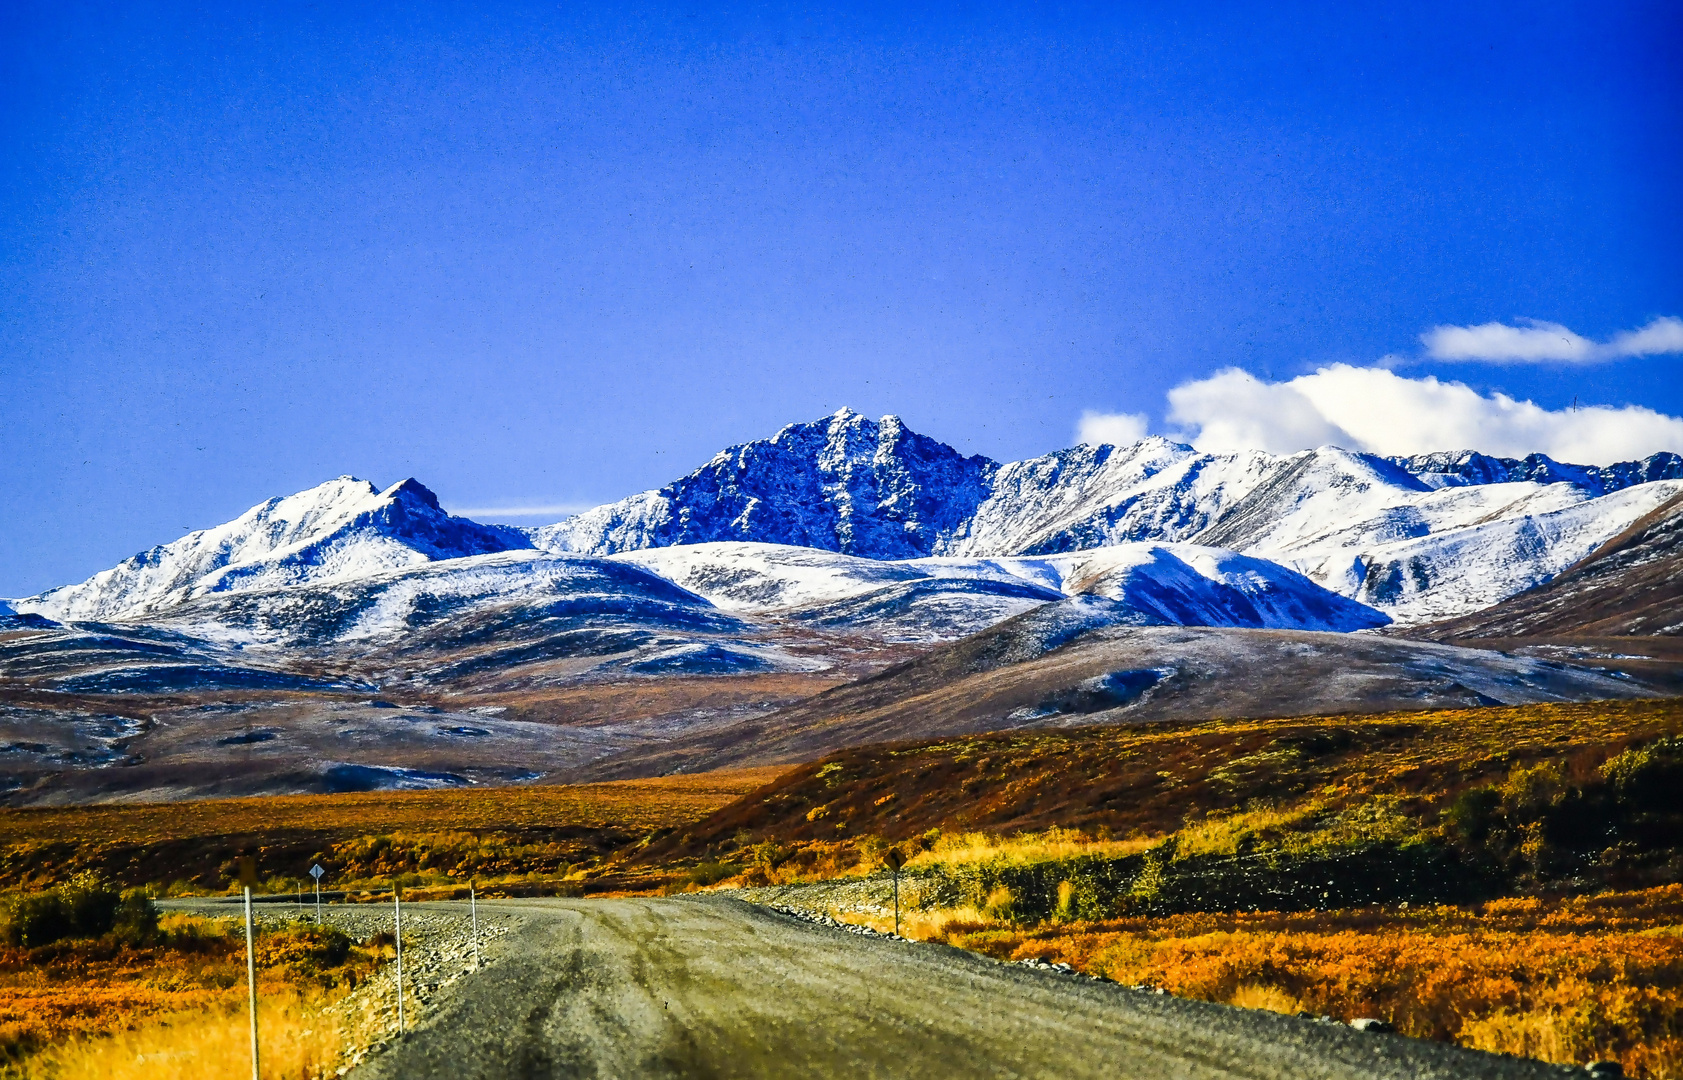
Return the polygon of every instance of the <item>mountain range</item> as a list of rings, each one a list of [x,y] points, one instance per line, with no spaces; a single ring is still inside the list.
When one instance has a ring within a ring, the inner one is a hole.
[[[0,790],[16,801],[322,788],[500,782],[782,760],[853,740],[1090,721],[1471,705],[1674,693],[1671,664],[1650,646],[1514,653],[1506,626],[1572,633],[1572,606],[1591,603],[1604,633],[1678,633],[1663,594],[1676,588],[1683,459],[1670,453],[1603,468],[1460,451],[1393,459],[1328,447],[1294,454],[1208,453],[1159,437],[1128,446],[1084,445],[1009,464],[964,454],[889,417],[875,421],[847,410],[729,449],[672,483],[537,529],[482,524],[452,514],[413,478],[385,489],[348,476],[260,504],[230,522],[145,551],[80,583],[0,604]]]
[[[1311,595],[1294,575],[1376,612],[1365,625],[1418,622],[1467,614],[1547,581],[1683,491],[1683,458],[1668,453],[1605,468],[1560,464],[1538,454],[1519,461],[1464,451],[1387,459],[1328,447],[1285,456],[1249,451],[1212,455],[1157,437],[1130,446],[1086,445],[1004,465],[912,432],[895,416],[876,421],[847,409],[722,452],[694,472],[665,486],[532,530],[481,524],[447,514],[433,494],[412,478],[383,491],[350,476],[258,505],[232,522],[153,548],[83,582],[12,603],[14,608],[59,621],[147,621],[209,598],[333,585],[341,598],[356,580],[389,598],[392,575],[425,568],[427,581],[442,580],[433,565],[498,554],[508,558],[464,565],[450,589],[498,601],[556,590],[556,556],[612,558],[634,552],[731,542],[801,548],[894,565],[871,573],[1015,581],[1056,589],[1057,572],[994,562],[1157,544],[1156,554],[1116,555],[1131,566],[1167,565],[1168,545],[1190,544],[1247,555],[1249,579]],[[1198,573],[1208,588],[1185,577],[1182,584],[1211,593],[1181,615],[1159,610],[1166,622],[1273,626],[1234,599],[1231,577]],[[857,593],[860,565],[817,558],[801,572],[810,580],[834,576],[834,586],[761,590],[754,605],[766,610]],[[1330,599],[1316,602],[1345,612],[1335,627],[1311,617],[1300,628],[1355,629],[1363,620]],[[737,553],[730,573],[746,573],[758,555]],[[353,635],[371,624],[341,620]],[[918,562],[947,559],[940,571]]]

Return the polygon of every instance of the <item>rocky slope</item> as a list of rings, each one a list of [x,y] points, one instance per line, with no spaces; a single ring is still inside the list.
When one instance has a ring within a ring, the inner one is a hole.
[[[908,662],[742,723],[604,757],[582,771],[588,776],[610,778],[813,760],[844,747],[1028,728],[1071,727],[1098,724],[1468,708],[1485,705],[1659,697],[1669,690],[1621,670],[1616,660],[1586,664],[1378,636],[1256,629],[1123,626],[1110,622],[1090,598],[1046,605],[958,642],[937,647]]]
[[[1656,635],[1683,636],[1683,494],[1679,494],[1637,521],[1630,528],[1543,585],[1466,616],[1420,627],[1418,633],[1440,639],[1504,639],[1526,637],[1624,637]]]
[[[726,449],[701,468],[663,488],[593,510],[533,533],[534,543],[548,550],[600,553],[728,540],[754,541],[816,548],[879,559],[911,558],[931,554],[938,539],[967,517],[982,497],[996,464],[982,457],[966,457],[942,443],[910,431],[896,416],[876,422],[845,408],[825,420],[787,426],[772,437]]]

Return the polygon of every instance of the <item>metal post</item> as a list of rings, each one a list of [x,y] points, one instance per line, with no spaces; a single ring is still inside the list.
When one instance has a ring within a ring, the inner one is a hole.
[[[403,980],[401,926],[401,903],[398,887],[394,884],[394,912],[396,973],[397,991],[398,1031],[400,1036],[405,1030],[405,1019],[403,993]]]
[[[318,927],[322,924],[322,917],[319,876],[315,881],[315,903]]]
[[[259,1047],[257,1005],[257,999],[255,985],[255,974],[251,887],[247,884],[244,888],[244,906],[248,977],[248,994],[250,1014],[250,1044],[252,1075],[252,1080],[259,1080]]]
[[[883,860],[891,869],[893,876],[893,884],[895,919],[895,936],[900,934],[900,920],[898,879],[900,870],[906,861],[906,857],[899,847],[888,848]]]
[[[474,954],[474,968],[477,972],[481,966],[479,938],[477,925],[476,896],[474,886],[470,882],[470,912],[472,923],[472,938]]]

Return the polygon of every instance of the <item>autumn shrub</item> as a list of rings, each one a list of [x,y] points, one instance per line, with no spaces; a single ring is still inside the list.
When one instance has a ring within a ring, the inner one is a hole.
[[[34,948],[68,938],[95,938],[114,931],[126,940],[138,943],[148,940],[156,932],[158,916],[149,898],[139,890],[124,892],[97,878],[84,875],[67,884],[37,893],[15,897],[8,906],[4,934],[6,944]]]
[[[1078,917],[1078,889],[1073,882],[1066,880],[1059,883],[1057,890],[1055,907],[1051,917],[1053,922],[1067,923]]]
[[[112,917],[112,932],[131,944],[140,945],[152,941],[158,932],[160,920],[158,909],[143,889],[124,890]]]
[[[1603,761],[1591,776],[1572,777],[1561,760],[1515,765],[1503,781],[1467,788],[1446,803],[1439,817],[1445,834],[1472,857],[1518,889],[1592,873],[1603,880],[1629,884],[1674,879],[1678,868],[1678,837],[1683,828],[1683,803],[1675,797],[1683,780],[1683,738],[1667,736],[1629,747]]]
[[[284,968],[297,980],[333,985],[337,981],[330,972],[351,960],[353,940],[341,930],[329,925],[317,926],[310,923],[295,923],[264,933],[256,939],[254,951],[258,963],[266,967]]]
[[[751,848],[749,854],[753,864],[768,869],[775,869],[787,860],[791,853],[788,849],[774,841],[768,840]]]
[[[982,914],[988,920],[1009,925],[1017,922],[1020,916],[1016,899],[1009,887],[1000,885],[990,891],[982,905]]]
[[[1674,930],[1683,913],[1683,885],[1570,899],[1510,898],[1468,907],[1372,908],[1325,912],[1196,913],[1061,924],[1013,925],[1008,904],[918,912],[905,919],[903,934],[984,952],[1000,959],[1050,958],[1126,984],[1152,984],[1184,996],[1282,1012],[1386,1018],[1406,1034],[1561,1062],[1619,1059],[1632,1076],[1674,1076],[1683,1066],[1683,939]],[[887,920],[878,915],[853,915],[854,919],[883,929]]]
[[[728,863],[718,862],[705,862],[692,869],[685,877],[685,882],[691,887],[707,887],[716,884],[738,874],[739,868]]]

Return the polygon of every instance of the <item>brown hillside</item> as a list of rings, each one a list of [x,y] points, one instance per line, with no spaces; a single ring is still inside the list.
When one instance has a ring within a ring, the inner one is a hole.
[[[828,691],[769,715],[593,763],[580,770],[585,777],[618,777],[812,760],[848,746],[1009,730],[1111,722],[1203,720],[1214,717],[1275,717],[1463,708],[1485,705],[1653,696],[1676,692],[1648,671],[1613,677],[1622,660],[1598,657],[1590,664],[1574,665],[1571,657],[1531,657],[1374,635],[1192,627],[1104,627],[1061,641],[1052,624],[1061,605],[1049,605],[872,677]]]
[[[651,861],[720,851],[747,838],[785,842],[853,840],[870,834],[900,841],[931,829],[1006,832],[1063,827],[1116,836],[1168,834],[1212,812],[1316,796],[1333,808],[1389,795],[1403,800],[1403,808],[1437,803],[1454,792],[1508,775],[1515,767],[1549,759],[1585,776],[1634,741],[1683,732],[1683,698],[1658,701],[1555,704],[1398,714],[1099,726],[1051,732],[1023,732],[849,749],[792,770],[765,788],[746,795],[686,831],[649,847],[642,858]]]

